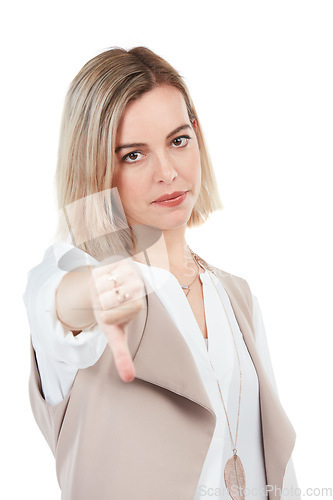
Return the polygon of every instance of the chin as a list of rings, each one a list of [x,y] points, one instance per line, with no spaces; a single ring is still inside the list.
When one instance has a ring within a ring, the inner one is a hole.
[[[178,214],[178,216],[175,216],[169,215],[169,217],[162,217],[154,224],[151,225],[155,225],[161,229],[162,230],[169,230],[178,228],[188,224],[187,223],[191,215],[191,213],[189,214]]]

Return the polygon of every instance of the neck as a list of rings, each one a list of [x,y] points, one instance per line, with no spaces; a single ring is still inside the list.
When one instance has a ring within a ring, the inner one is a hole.
[[[186,274],[186,268],[192,276],[195,265],[192,256],[185,239],[185,233],[186,227],[184,226],[174,229],[162,230],[162,236],[158,241],[144,252],[138,253],[134,259],[147,264],[147,256],[151,265],[169,270],[172,272],[184,275]]]
[[[161,246],[162,244],[167,254],[170,267],[177,269],[183,269],[186,265],[188,261],[192,259],[185,237],[185,227],[180,227],[180,228],[169,230],[163,230],[162,234],[162,238],[160,240]]]

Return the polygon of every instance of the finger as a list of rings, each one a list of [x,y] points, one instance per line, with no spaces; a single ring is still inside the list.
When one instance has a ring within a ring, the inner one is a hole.
[[[119,308],[119,310],[127,309],[131,310],[133,307],[133,302],[139,299],[143,295],[140,293],[141,287],[137,286],[130,286],[126,284],[126,285],[118,287],[114,289],[108,290],[100,294],[98,303],[103,311]],[[127,303],[130,307],[124,307]]]
[[[109,336],[112,331],[112,326],[117,325],[126,325],[142,310],[145,305],[142,298],[138,300],[131,303],[131,308],[128,304],[124,304],[124,305],[111,310],[101,311],[100,307],[94,306],[94,313],[96,321],[97,322],[108,339],[110,346],[112,345]]]
[[[128,346],[126,332],[124,327],[120,325],[112,325],[109,330],[106,334],[108,342],[113,354],[117,370],[121,379],[125,382],[131,382],[135,377],[135,371],[133,362]]]
[[[106,273],[110,273],[115,272],[119,269],[120,270],[135,269],[134,265],[131,259],[129,258],[118,260],[113,261],[114,258],[106,258],[97,265],[93,266],[93,270],[96,276],[100,276]],[[111,263],[110,260],[111,259]]]
[[[110,290],[122,285],[126,284],[130,285],[136,281],[138,277],[133,275],[133,273],[128,269],[124,269],[120,270],[118,269],[110,273],[105,273],[99,276],[95,281],[95,287],[98,293],[101,293],[107,290]],[[116,281],[111,278],[114,277]]]
[[[92,267],[92,271],[95,278],[97,278],[104,275],[104,274],[109,273],[115,272],[118,267],[119,267],[119,263],[113,263],[109,264],[99,263],[99,265],[96,265]]]
[[[103,331],[104,331],[104,326],[107,327],[112,325],[127,324],[135,317],[142,308],[142,300],[138,300],[130,304],[124,304],[116,308],[103,311],[98,311],[95,315],[100,323]]]

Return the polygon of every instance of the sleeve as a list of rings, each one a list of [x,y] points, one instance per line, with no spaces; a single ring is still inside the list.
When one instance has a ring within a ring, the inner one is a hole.
[[[96,323],[85,329],[75,337],[72,332],[61,323],[56,314],[55,299],[55,291],[64,275],[78,267],[85,265],[95,265],[97,261],[81,250],[67,243],[61,242],[51,246],[46,250],[42,262],[29,271],[26,288],[23,297],[27,312],[33,344],[36,351],[42,352],[44,356],[55,363],[68,365],[72,368],[85,368],[95,363],[100,356],[107,343],[105,336]]]
[[[256,338],[256,344],[259,355],[270,381],[271,382],[276,393],[279,396],[275,377],[268,345],[266,333],[261,310],[257,297],[252,294],[253,302],[253,312],[254,326]],[[283,493],[280,500],[293,500],[301,498],[292,457],[291,456],[286,468],[283,483]]]

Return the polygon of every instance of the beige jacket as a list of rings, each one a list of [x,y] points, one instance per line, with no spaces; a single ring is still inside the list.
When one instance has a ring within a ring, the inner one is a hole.
[[[57,476],[62,493],[62,500],[169,500],[173,499],[193,500],[195,492],[215,428],[216,417],[187,343],[156,295],[154,292],[146,294],[146,305],[128,326],[128,341],[135,368],[136,378],[129,384],[121,380],[115,367],[111,350],[107,347],[95,365],[78,371],[71,391],[63,401],[54,407],[44,401],[34,350],[31,344],[30,400],[34,416],[56,459]],[[211,266],[210,268],[220,280],[228,295],[236,318],[258,375],[264,454],[267,484],[277,488],[269,494],[269,500],[281,498],[278,491],[282,489],[284,473],[295,443],[295,432],[283,409],[263,367],[256,348],[253,323],[252,295],[248,283],[244,279]]]

